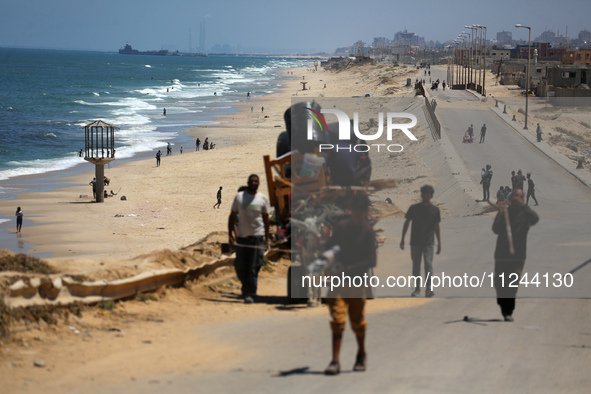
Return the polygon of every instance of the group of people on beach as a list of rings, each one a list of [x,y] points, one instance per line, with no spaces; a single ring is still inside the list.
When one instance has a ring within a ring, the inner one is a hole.
[[[196,138],[195,147],[196,151],[199,151],[201,146],[205,150],[211,150],[215,149],[216,144],[213,143],[208,140],[208,137],[206,137],[202,145],[200,138]],[[156,166],[159,167],[161,163],[162,151],[158,150],[155,157],[156,159]],[[167,156],[173,153],[172,145],[169,141],[167,144]],[[180,154],[184,153],[182,145],[179,150]]]
[[[203,150],[211,150],[215,148],[215,144],[209,141],[208,138],[207,136],[203,142],[203,145],[201,145],[201,141],[200,138],[197,138],[196,141],[195,146],[196,144],[196,151],[198,151],[200,150],[200,146],[202,146]]]
[[[96,178],[93,178],[93,180],[89,182],[89,184],[92,188],[93,196],[94,199],[96,199],[97,189],[97,183]],[[110,184],[110,178],[104,176],[103,181],[104,186],[109,186]],[[105,189],[105,197],[107,197],[106,191]]]

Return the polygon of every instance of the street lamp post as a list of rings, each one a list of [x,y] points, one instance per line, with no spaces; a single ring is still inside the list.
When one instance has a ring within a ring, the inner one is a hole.
[[[477,57],[478,73],[478,86],[480,86],[480,93],[482,93],[482,73],[481,69],[482,63],[482,30],[480,25],[472,25],[476,28],[479,29],[477,33],[478,41]]]
[[[467,55],[466,55],[468,47],[468,39],[469,35],[467,33],[463,32],[458,36],[462,38],[462,48],[463,46],[462,55],[462,73],[464,88],[465,90],[468,89],[469,80],[468,75],[469,67],[469,63]]]
[[[486,48],[487,34],[487,27],[485,26],[481,26],[484,30],[484,39],[483,50],[484,54],[483,59],[484,57],[483,64],[483,77],[482,92],[483,96],[486,96],[485,84],[486,74],[486,54],[487,46]]]
[[[524,129],[528,129],[527,125],[528,123],[528,107],[529,85],[530,65],[531,37],[531,27],[520,25],[522,24],[516,24],[515,27],[520,28],[524,28],[528,29],[528,58],[526,72],[526,95],[525,118],[525,124]]]
[[[474,36],[475,36],[474,32],[477,28],[473,26],[467,26],[466,24],[465,28],[470,29],[471,29],[470,56],[470,62],[471,66],[470,75],[471,84],[475,85],[475,81],[476,77],[474,69],[473,52],[473,48],[477,47],[474,43]],[[476,86],[472,86],[473,90]]]

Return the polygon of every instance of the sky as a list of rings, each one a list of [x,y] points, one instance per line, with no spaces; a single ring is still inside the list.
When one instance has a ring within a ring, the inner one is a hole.
[[[168,49],[188,50],[191,36],[192,49],[198,49],[200,24],[204,20],[206,28],[205,42],[207,50],[216,45],[229,45],[233,52],[282,53],[311,53],[323,51],[331,53],[338,47],[349,46],[359,40],[371,43],[374,37],[393,38],[395,33],[405,29],[429,40],[444,42],[455,38],[469,23],[487,26],[488,38],[496,38],[496,33],[503,30],[512,31],[514,39],[527,39],[527,30],[513,27],[518,23],[532,27],[532,40],[547,29],[564,35],[568,25],[568,36],[574,38],[583,29],[591,30],[591,0],[471,0],[339,0],[301,0],[295,1],[271,0],[0,0],[0,47],[13,47],[116,51],[128,42],[135,48],[141,50]]]

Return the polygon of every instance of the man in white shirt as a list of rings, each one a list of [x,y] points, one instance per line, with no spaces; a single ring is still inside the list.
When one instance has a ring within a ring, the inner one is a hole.
[[[236,257],[234,264],[237,276],[242,284],[242,294],[245,303],[252,304],[256,295],[258,274],[262,265],[264,250],[269,238],[269,203],[266,196],[257,192],[259,184],[259,176],[253,173],[248,179],[248,186],[246,190],[238,193],[235,197],[228,222],[229,244],[236,244]],[[236,238],[234,238],[235,226],[238,215],[238,222]]]

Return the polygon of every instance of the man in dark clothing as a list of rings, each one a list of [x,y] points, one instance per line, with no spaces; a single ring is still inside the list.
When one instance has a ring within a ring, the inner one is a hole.
[[[492,169],[490,164],[488,164],[487,163],[485,172],[482,174],[480,183],[483,185],[483,200],[481,201],[488,201],[490,198],[490,187],[492,179],[493,173]]]
[[[517,180],[517,177],[515,171],[511,171],[511,188],[514,189],[515,189]]]
[[[484,123],[481,129],[480,136],[480,143],[483,143],[485,139],[486,130],[487,130],[486,126]]]
[[[197,138],[196,141],[196,151],[199,151],[199,149],[201,142],[199,138]]]
[[[365,193],[357,191],[348,202],[350,216],[336,225],[326,246],[328,250],[338,246],[338,251],[335,255],[336,263],[329,266],[330,274],[335,276],[362,277],[367,274],[377,263],[377,244],[374,229],[368,219],[369,215],[370,200]],[[354,285],[344,284],[330,291],[326,299],[332,319],[330,323],[332,334],[332,361],[326,369],[324,374],[333,375],[340,373],[340,347],[348,313],[352,329],[355,333],[358,346],[356,361],[352,370],[359,372],[366,371],[365,335],[367,324],[364,315],[364,309],[368,289],[362,286],[358,287]]]
[[[532,197],[535,202],[535,206],[539,205],[535,196],[535,186],[533,181],[531,178],[531,173],[528,173],[527,175],[528,189],[527,194],[526,205],[528,205],[529,200],[530,196]]]
[[[424,258],[424,267],[426,278],[426,297],[432,297],[434,293],[431,288],[431,279],[433,275],[433,268],[434,234],[437,238],[437,249],[436,254],[441,253],[441,243],[439,222],[441,221],[439,208],[431,204],[430,200],[432,199],[434,192],[433,186],[426,185],[421,188],[421,194],[422,202],[412,205],[406,214],[406,220],[403,226],[402,238],[400,244],[400,248],[404,250],[404,239],[410,223],[412,220],[411,238],[410,242],[411,248],[411,258],[413,263],[412,274],[415,277],[420,277],[421,260]],[[421,281],[417,281],[417,286],[411,295],[414,297],[420,295],[420,289]]]
[[[212,207],[215,209],[217,205],[218,210],[219,209],[222,201],[222,188],[221,185],[217,193],[217,203]]]
[[[515,308],[515,298],[517,293],[519,280],[522,273],[526,257],[526,244],[529,228],[539,222],[539,216],[530,208],[524,204],[524,191],[516,188],[511,195],[510,206],[502,208],[495,218],[492,228],[493,232],[498,235],[494,255],[495,261],[494,284],[497,296],[497,303],[500,307],[505,321],[513,321],[512,315]],[[514,251],[511,253],[504,209],[508,209],[508,213]]]
[[[524,183],[527,177],[523,176],[522,170],[518,170],[517,174],[515,177],[515,181],[514,185],[513,190],[518,189],[524,190]]]

